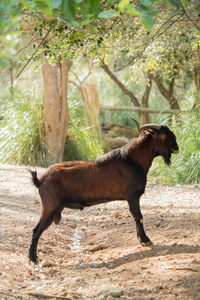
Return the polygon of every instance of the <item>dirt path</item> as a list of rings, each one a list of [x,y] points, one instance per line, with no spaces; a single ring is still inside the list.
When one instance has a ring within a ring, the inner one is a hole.
[[[200,299],[200,188],[196,186],[170,186],[148,183],[145,195],[141,198],[141,205],[146,233],[154,243],[154,248],[142,248],[137,240],[134,222],[128,210],[127,203],[118,201],[85,209],[81,212],[66,209],[62,215],[61,223],[57,226],[53,224],[42,236],[39,242],[38,252],[41,263],[35,266],[29,263],[27,256],[28,249],[33,229],[39,219],[41,206],[37,190],[32,186],[29,173],[22,167],[0,165],[0,212],[1,222],[0,249],[1,253],[0,262],[0,299],[105,299],[109,300],[116,299],[187,299]]]

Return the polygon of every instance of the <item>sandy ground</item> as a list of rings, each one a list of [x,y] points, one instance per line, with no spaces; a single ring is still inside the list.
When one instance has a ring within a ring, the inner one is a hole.
[[[0,252],[0,299],[108,299],[183,299],[200,299],[200,186],[159,185],[148,182],[146,192],[141,199],[141,205],[146,233],[154,243],[153,249],[141,247],[136,237],[135,223],[129,212],[127,203],[120,201],[100,205],[80,211],[65,209],[62,215],[62,219],[59,225],[52,224],[43,234],[39,242],[38,251],[40,263],[36,265],[30,264],[27,255],[33,229],[38,221],[41,210],[40,199],[36,188],[32,186],[30,175],[25,168],[4,165],[0,165],[0,215],[1,219]]]

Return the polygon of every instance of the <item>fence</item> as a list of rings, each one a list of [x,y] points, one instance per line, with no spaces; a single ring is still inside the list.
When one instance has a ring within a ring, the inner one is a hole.
[[[100,110],[117,111],[132,111],[140,113],[146,113],[169,114],[179,114],[185,112],[180,110],[174,109],[164,109],[162,110],[149,108],[143,107],[125,106],[119,106],[117,107],[113,106],[109,106],[101,105],[100,108]]]
[[[145,113],[163,114],[177,114],[177,115],[185,112],[186,111],[175,109],[165,109],[161,110],[159,109],[155,109],[144,107],[126,106],[112,106],[100,105],[100,110],[109,111],[131,111],[136,112],[141,114],[141,121],[143,118]],[[0,103],[7,103],[4,101],[0,101]],[[4,118],[2,117],[4,116],[0,115],[0,119]],[[143,113],[143,116],[142,115]]]
[[[177,114],[177,115],[182,113],[185,112],[177,109],[162,109],[164,110],[155,109],[144,107],[125,106],[117,106],[119,107],[112,106],[108,106],[102,105],[101,107],[100,105],[100,110],[111,111],[133,111],[139,113],[140,113],[140,122],[142,125],[146,123],[146,113],[163,114]]]

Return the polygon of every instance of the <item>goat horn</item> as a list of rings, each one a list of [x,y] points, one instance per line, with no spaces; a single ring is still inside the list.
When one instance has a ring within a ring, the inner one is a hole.
[[[161,125],[155,124],[145,124],[147,125],[140,126],[140,130],[150,129],[154,129],[159,131],[161,129]]]
[[[135,123],[137,127],[137,131],[139,135],[141,128],[137,121],[134,119],[130,117],[128,118],[132,120],[135,122]]]

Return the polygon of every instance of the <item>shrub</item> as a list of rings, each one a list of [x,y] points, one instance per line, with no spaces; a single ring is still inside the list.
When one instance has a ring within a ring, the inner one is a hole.
[[[3,119],[0,124],[0,161],[3,163],[9,163],[29,165],[45,165],[45,148],[40,139],[40,133],[43,129],[43,109],[42,104],[36,104],[35,100],[31,102],[28,94],[24,95],[18,93],[17,100],[12,103],[9,103],[4,111],[4,115]]]
[[[92,128],[87,126],[84,117],[84,111],[81,107],[80,102],[76,100],[70,100],[69,98],[69,103],[70,123],[65,149],[64,160],[68,161],[75,160],[83,160],[94,159],[103,153],[101,145],[101,141],[99,141],[98,136]]]
[[[172,155],[172,164],[170,168],[167,168],[162,159],[158,157],[152,167],[150,174],[158,179],[163,180],[168,183],[171,182],[183,184],[196,184],[200,183],[200,114],[197,110],[190,113],[184,114],[180,117],[180,124],[175,126],[170,127],[176,135],[179,148],[179,155]]]
[[[15,96],[16,100],[12,103],[7,104],[2,115],[4,115],[3,119],[0,123],[0,159],[1,163],[7,163],[25,165],[30,165],[47,166],[45,155],[48,151],[40,137],[43,136],[44,125],[43,116],[43,105],[37,101],[32,99],[29,94],[23,95],[18,92]],[[92,159],[103,153],[102,149],[97,138],[91,128],[87,127],[84,121],[84,112],[78,101],[69,100],[70,118],[70,125],[65,149],[64,160],[83,160]]]

